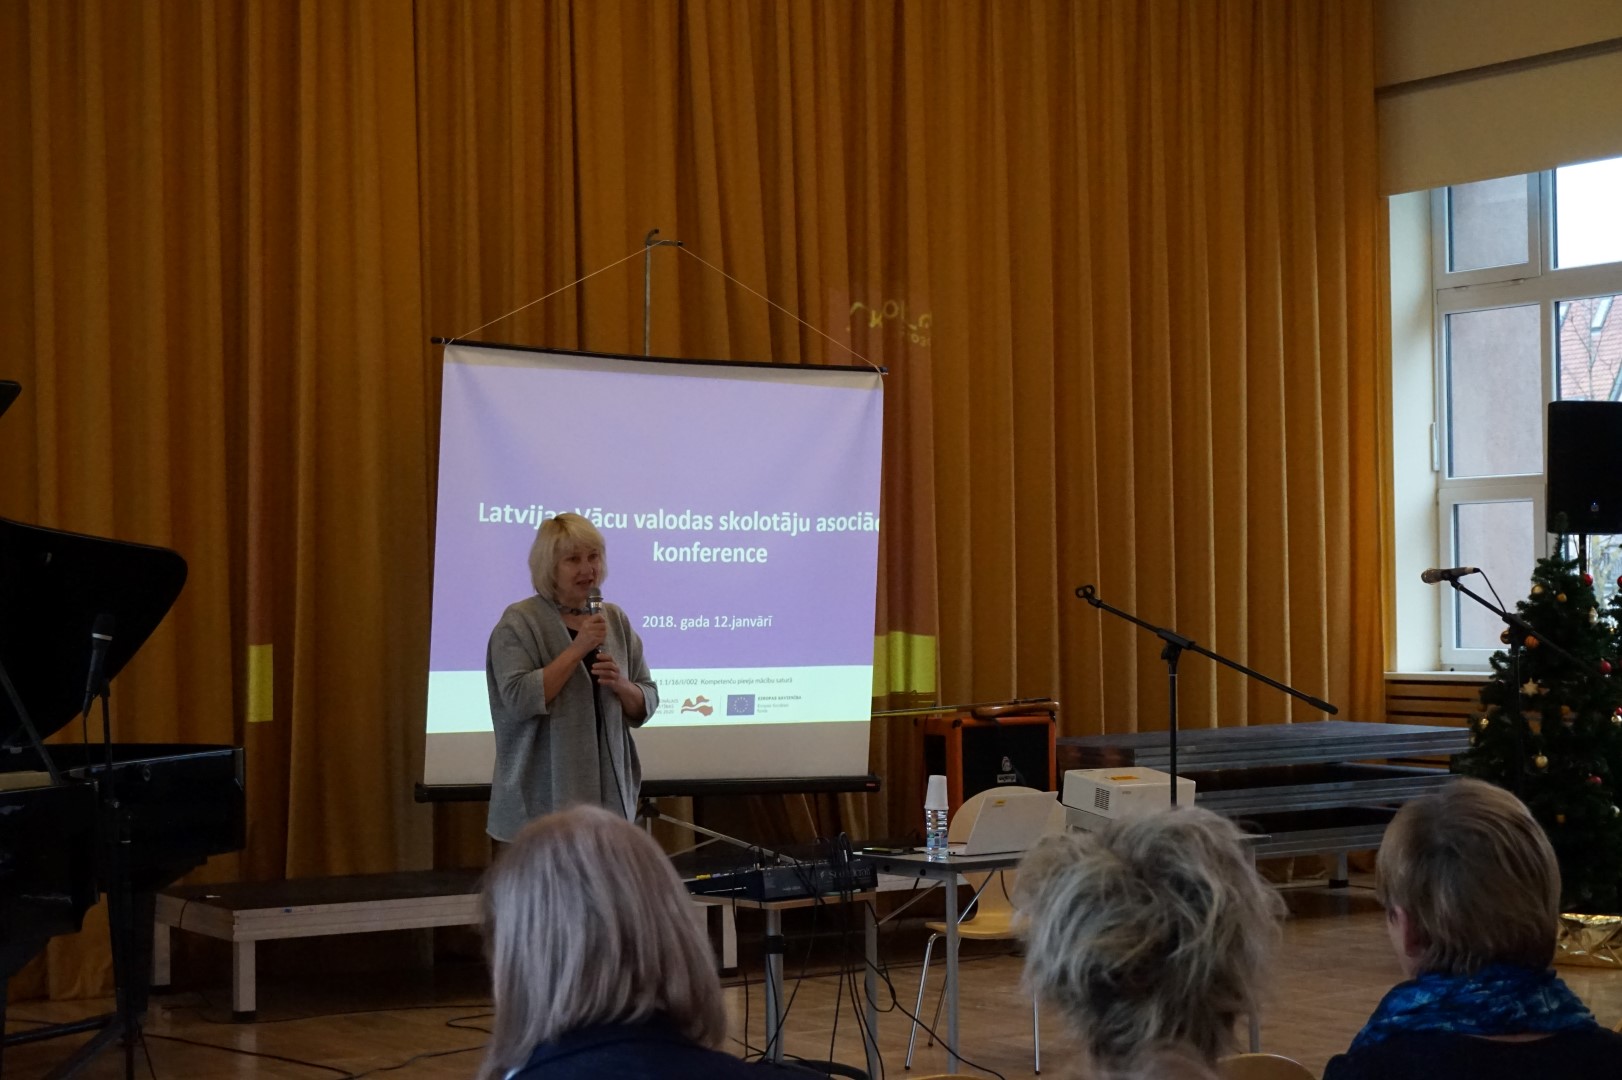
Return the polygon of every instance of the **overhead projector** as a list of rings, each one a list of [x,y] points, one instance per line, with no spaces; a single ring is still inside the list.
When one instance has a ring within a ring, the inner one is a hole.
[[[1153,769],[1130,767],[1066,770],[1062,790],[1067,827],[1095,831],[1111,821],[1142,815],[1167,807],[1170,803],[1170,774]],[[1196,786],[1192,779],[1177,777],[1177,800],[1179,805],[1194,805]]]

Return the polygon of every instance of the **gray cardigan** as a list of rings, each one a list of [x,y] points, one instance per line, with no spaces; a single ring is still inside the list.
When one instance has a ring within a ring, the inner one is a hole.
[[[487,831],[493,839],[509,843],[525,823],[548,812],[578,803],[598,804],[634,817],[641,772],[637,752],[619,698],[608,688],[595,688],[604,716],[600,735],[593,703],[594,686],[583,662],[549,705],[544,698],[543,667],[570,646],[571,636],[556,605],[536,595],[508,607],[491,634],[487,654],[487,679],[496,750]],[[609,629],[602,648],[615,659],[626,676],[641,687],[646,703],[645,718],[652,716],[660,700],[643,656],[643,645],[622,608],[604,604]]]

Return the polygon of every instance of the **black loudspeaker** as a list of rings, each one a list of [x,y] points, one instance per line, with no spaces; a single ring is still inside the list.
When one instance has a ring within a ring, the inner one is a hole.
[[[926,718],[923,724],[925,772],[947,776],[949,803],[953,813],[966,797],[997,786],[1016,785],[1051,791],[1055,788],[1054,760],[1055,720],[1053,714],[1045,712],[1029,715],[1005,715],[998,719],[982,720],[953,715]]]
[[[1546,526],[1549,532],[1586,535],[1622,534],[1622,402],[1602,401],[1557,401],[1548,403],[1546,473]]]
[[[999,723],[992,729],[964,729],[963,784],[965,797],[994,787],[1012,784],[1043,790],[1052,790],[1052,725],[1018,725]]]

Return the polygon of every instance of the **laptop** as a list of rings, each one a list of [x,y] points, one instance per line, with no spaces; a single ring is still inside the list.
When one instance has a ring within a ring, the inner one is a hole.
[[[1054,792],[1020,792],[1003,795],[991,794],[982,800],[979,813],[965,842],[948,844],[948,854],[962,856],[1014,853],[1026,851],[1050,831],[1058,801]]]

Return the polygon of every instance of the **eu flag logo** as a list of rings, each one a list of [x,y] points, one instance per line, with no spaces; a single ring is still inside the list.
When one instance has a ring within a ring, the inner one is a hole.
[[[727,716],[751,716],[755,714],[755,694],[729,694],[727,700]]]

